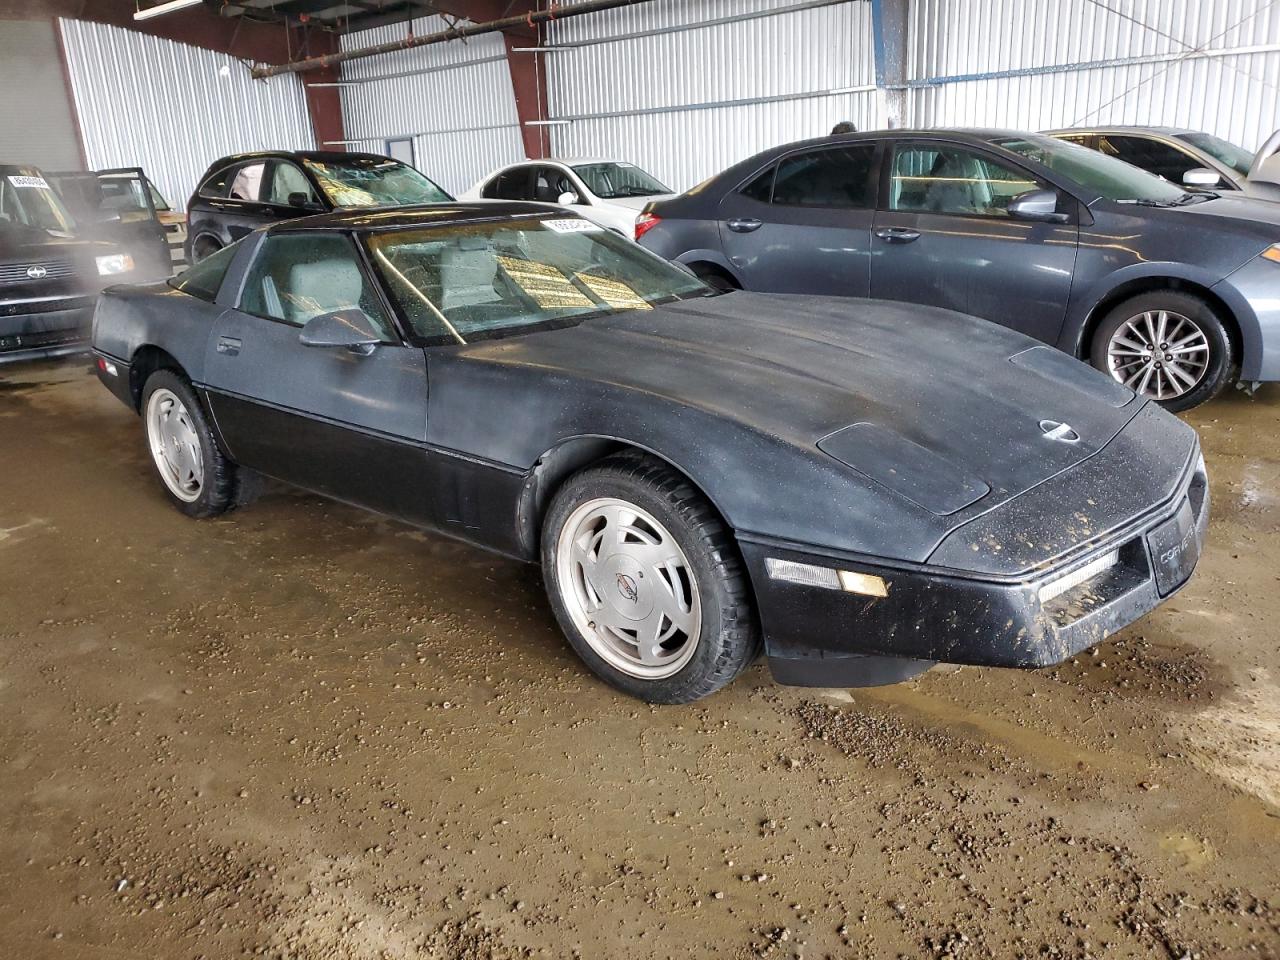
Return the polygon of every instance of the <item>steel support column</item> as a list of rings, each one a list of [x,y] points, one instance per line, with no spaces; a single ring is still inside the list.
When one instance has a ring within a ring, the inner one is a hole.
[[[907,86],[909,78],[908,48],[909,34],[909,0],[871,0],[876,84],[882,92],[887,127],[894,128],[904,126],[909,115],[909,105],[907,101]]]

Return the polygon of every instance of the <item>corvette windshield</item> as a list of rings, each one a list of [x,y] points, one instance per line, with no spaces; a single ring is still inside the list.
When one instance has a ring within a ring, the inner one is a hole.
[[[546,218],[461,225],[370,234],[368,241],[372,260],[382,275],[391,297],[418,337],[426,341],[464,343],[579,322],[589,317],[652,309],[656,303],[709,295],[713,292],[700,281],[631,242],[581,218]]]
[[[616,162],[577,164],[573,168],[589,189],[598,197],[605,199],[648,196],[670,193],[669,189],[644,171],[630,163]]]
[[[69,236],[75,231],[75,222],[57,194],[49,185],[39,171],[33,168],[6,168],[0,179],[0,229],[28,227],[42,230],[54,235]]]
[[[315,176],[332,203],[339,208],[383,207],[445,202],[453,198],[417,170],[395,160],[369,157],[344,159],[340,161],[321,161],[304,158],[303,163]]]
[[[993,141],[1001,147],[1035,161],[1114,202],[1153,205],[1171,205],[1182,201],[1187,192],[1162,179],[1129,164],[1082,146],[1048,137],[1029,137],[1025,138],[1001,138]]]

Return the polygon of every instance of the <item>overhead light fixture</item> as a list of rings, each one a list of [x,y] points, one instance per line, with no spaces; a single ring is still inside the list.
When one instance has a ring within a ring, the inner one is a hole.
[[[572,121],[565,119],[550,119],[548,120],[533,120],[525,121],[523,125],[530,126],[558,126],[569,125]]]
[[[167,14],[191,7],[202,5],[205,0],[167,0],[167,1],[135,12],[134,19],[140,21]]]

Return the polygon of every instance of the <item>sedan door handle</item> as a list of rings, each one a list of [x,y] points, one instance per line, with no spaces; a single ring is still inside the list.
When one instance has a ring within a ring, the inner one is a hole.
[[[921,235],[919,231],[910,228],[894,227],[884,227],[874,230],[875,236],[889,243],[908,243],[918,239]]]
[[[227,336],[219,336],[216,345],[216,349],[217,353],[231,356],[236,356],[240,353],[241,347],[241,339]]]
[[[761,227],[764,223],[760,219],[752,218],[735,218],[726,221],[726,225],[731,231],[742,233],[749,233]]]

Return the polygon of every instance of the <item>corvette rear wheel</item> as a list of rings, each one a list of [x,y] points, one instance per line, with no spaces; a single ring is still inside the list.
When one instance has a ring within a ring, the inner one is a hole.
[[[199,518],[219,515],[237,504],[237,467],[224,456],[211,432],[195,394],[187,381],[175,371],[163,369],[152,374],[143,386],[142,409],[148,449],[170,501],[184,514]]]
[[[1094,366],[1173,412],[1188,409],[1215,397],[1234,377],[1231,341],[1220,318],[1208,303],[1197,297],[1175,291],[1159,291],[1137,296],[1118,305],[1104,318],[1095,335],[1090,358]]]
[[[572,477],[555,496],[543,526],[542,549],[544,578],[555,615],[574,649],[597,675],[626,693],[654,703],[687,703],[717,691],[735,677],[759,655],[759,637],[746,574],[728,530],[713,509],[690,483],[662,463],[635,455],[618,455]]]

